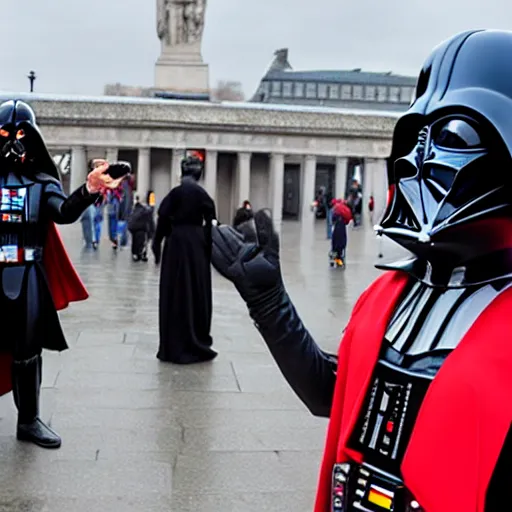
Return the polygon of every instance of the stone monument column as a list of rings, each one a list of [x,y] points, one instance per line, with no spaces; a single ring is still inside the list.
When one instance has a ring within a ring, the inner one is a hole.
[[[107,148],[106,151],[106,160],[110,163],[116,162],[118,159],[118,149],[116,148]]]
[[[302,209],[301,220],[302,224],[309,223],[312,225],[314,224],[315,216],[312,212],[311,206],[315,198],[315,187],[316,173],[317,159],[315,155],[307,155],[304,157],[303,168],[302,203]]]
[[[335,197],[338,199],[345,199],[346,188],[348,165],[348,157],[336,157],[335,180]]]
[[[70,184],[70,192],[74,191],[82,185],[84,184],[87,178],[88,172],[86,148],[81,146],[71,148]]]
[[[169,92],[184,93],[207,94],[209,90],[209,74],[208,65],[203,62],[201,47],[207,0],[157,0],[157,33],[161,43],[161,54],[156,63],[155,76],[155,85],[156,89]]]
[[[283,202],[284,174],[284,167],[285,155],[283,154],[275,153],[271,155],[270,162],[271,206],[275,231],[279,234],[281,233]]]
[[[150,187],[151,176],[150,159],[150,148],[139,148],[138,153],[137,183],[137,194],[139,197],[141,202],[145,203],[147,195],[149,191]]]
[[[171,169],[171,189],[179,185],[181,181],[181,163],[185,155],[185,149],[176,148],[172,150]]]
[[[214,150],[207,150],[206,154],[205,171],[205,187],[207,191],[214,201],[216,201],[217,185],[218,161],[218,152]]]
[[[242,152],[238,154],[237,179],[238,191],[238,202],[237,209],[241,206],[244,200],[250,200],[250,190],[251,168],[251,162],[252,154],[247,152]]]

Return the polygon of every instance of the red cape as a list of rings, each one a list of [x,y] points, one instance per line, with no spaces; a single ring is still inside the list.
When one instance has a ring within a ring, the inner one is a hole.
[[[487,307],[444,363],[430,387],[420,411],[401,469],[405,484],[426,512],[442,512],[465,511],[484,512],[486,492],[512,421],[512,403],[510,396],[512,389],[512,326],[509,320],[512,310],[512,288],[505,291]],[[376,364],[387,325],[408,280],[406,274],[390,272],[383,275],[366,290],[356,305],[340,346],[337,379],[323,462],[321,468],[315,512],[330,512],[331,478],[333,464],[351,460],[361,462],[362,455],[348,448],[348,439],[354,427]]]
[[[88,293],[84,285],[76,271],[66,251],[59,233],[54,223],[50,222],[45,246],[43,250],[43,267],[45,271],[50,292],[56,309],[61,310],[66,308],[70,302],[74,302],[84,300],[88,298]],[[0,396],[11,391],[11,378],[10,374],[12,357],[3,355],[0,358]]]

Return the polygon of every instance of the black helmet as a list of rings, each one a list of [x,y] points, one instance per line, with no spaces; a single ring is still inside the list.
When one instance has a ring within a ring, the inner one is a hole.
[[[509,59],[512,54],[512,32],[482,30],[462,33],[436,47],[424,65],[419,77],[414,101],[409,109],[399,120],[395,128],[388,172],[392,196],[378,230],[410,250],[432,270],[437,264],[452,269],[484,254],[503,249],[503,229],[512,230],[512,69]],[[512,247],[512,240],[507,240],[508,247]]]
[[[47,149],[36,123],[36,117],[31,107],[22,101],[10,100],[0,104],[0,171],[3,166],[3,162],[8,162],[16,166],[32,166],[34,171],[48,174],[55,178],[60,179],[56,166]]]
[[[204,163],[199,157],[195,156],[188,156],[182,160],[181,165],[182,177],[192,177],[198,181],[202,174],[204,167]]]

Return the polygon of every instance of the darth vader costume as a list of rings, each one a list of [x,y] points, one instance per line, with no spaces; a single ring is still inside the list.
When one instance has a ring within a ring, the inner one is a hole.
[[[75,222],[86,208],[98,199],[98,195],[89,193],[84,185],[67,197],[63,192],[57,169],[44,143],[36,123],[34,112],[27,104],[20,101],[7,101],[0,106],[0,309],[3,319],[0,337],[0,395],[12,390],[18,411],[17,439],[32,442],[46,448],[58,448],[61,443],[60,437],[39,418],[39,399],[42,371],[41,349],[61,351],[68,347],[56,311],[66,307],[72,301],[85,300],[88,295],[65,250],[55,225]]]
[[[211,231],[212,223],[216,217],[215,205],[212,199],[198,182],[203,171],[203,162],[199,157],[189,156],[181,162],[182,180],[180,185],[172,189],[159,206],[157,225],[152,247],[156,262],[161,262],[159,305],[159,321],[160,341],[157,356],[161,361],[179,364],[188,364],[209,361],[215,358],[217,354],[212,348],[213,341],[210,334],[212,311],[211,256]],[[161,255],[161,245],[164,240],[164,249]]]
[[[508,488],[512,483],[512,244],[512,102],[512,33],[499,31],[471,31],[455,36],[435,49],[424,65],[418,80],[415,100],[396,125],[389,165],[390,201],[377,231],[406,247],[412,253],[406,260],[379,267],[387,271],[362,294],[345,329],[337,358],[322,351],[302,323],[284,287],[279,268],[278,240],[266,216],[256,213],[258,242],[225,226],[213,230],[213,262],[216,268],[236,285],[250,313],[287,381],[312,412],[330,419],[314,512],[392,511],[397,512],[496,512],[508,509]]]

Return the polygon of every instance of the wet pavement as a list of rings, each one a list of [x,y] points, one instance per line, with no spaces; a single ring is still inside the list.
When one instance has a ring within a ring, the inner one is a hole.
[[[63,447],[53,452],[17,442],[13,436],[16,418],[11,395],[0,398],[0,512],[130,512],[137,511],[216,512],[311,511],[327,421],[312,416],[289,389],[248,317],[245,306],[231,284],[214,275],[213,346],[221,353],[213,363],[183,367],[159,363],[155,357],[158,341],[157,315],[158,269],[151,263],[132,263],[128,249],[113,253],[106,239],[98,252],[83,252],[80,241],[80,225],[61,229],[70,254],[91,295],[88,301],[75,304],[60,315],[71,349],[61,354],[45,352],[42,415],[63,437]],[[334,351],[355,299],[379,272],[373,268],[380,247],[369,229],[350,230],[346,271],[329,269],[324,224],[318,224],[313,232],[304,232],[296,222],[283,224],[282,263],[287,288],[308,328],[324,349]],[[385,258],[396,251],[384,243]]]

